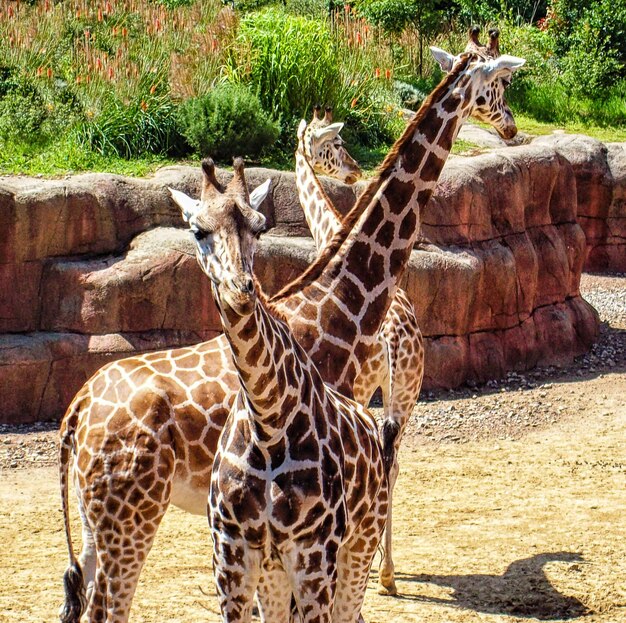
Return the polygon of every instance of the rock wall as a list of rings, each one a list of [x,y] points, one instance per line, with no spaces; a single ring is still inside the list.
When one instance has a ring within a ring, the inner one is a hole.
[[[210,338],[221,330],[211,299],[208,281],[197,265],[191,242],[167,190],[167,185],[197,195],[200,175],[197,168],[169,167],[147,180],[95,174],[76,176],[66,180],[0,179],[0,332],[0,423],[60,418],[73,395],[90,374],[108,360],[141,351],[176,346]],[[585,236],[577,220],[580,172],[563,153],[564,146],[538,144],[506,149],[472,159],[452,158],[446,166],[433,199],[424,210],[419,238],[405,280],[426,340],[426,387],[452,387],[469,380],[480,381],[545,363],[564,363],[588,349],[597,335],[598,315],[579,295],[578,284],[586,253]],[[316,254],[297,199],[293,174],[251,168],[246,173],[251,187],[272,176],[272,192],[264,208],[272,231],[261,242],[254,268],[267,291],[273,292],[301,272]],[[350,208],[359,189],[324,180],[329,193],[342,212]]]
[[[626,272],[626,143],[614,143],[604,144],[595,139],[581,135],[556,134],[536,139],[533,143],[553,148],[568,160],[572,166],[576,180],[576,192],[578,208],[578,221],[586,235],[587,247],[584,269],[591,272]]]

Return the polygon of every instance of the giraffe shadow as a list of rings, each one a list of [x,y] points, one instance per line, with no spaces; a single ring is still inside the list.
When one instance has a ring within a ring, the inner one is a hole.
[[[550,582],[546,575],[544,568],[548,562],[584,562],[580,553],[562,552],[551,552],[537,555],[511,563],[502,575],[477,574],[469,575],[450,575],[410,574],[396,573],[396,578],[401,581],[430,584],[452,589],[448,598],[442,598],[419,595],[413,597],[398,595],[398,597],[422,602],[437,603],[447,606],[473,610],[480,613],[508,615],[544,621],[571,620],[591,614],[590,610],[576,598],[561,594]]]

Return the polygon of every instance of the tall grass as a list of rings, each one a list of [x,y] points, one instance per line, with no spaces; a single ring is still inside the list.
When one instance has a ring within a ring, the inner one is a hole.
[[[397,80],[405,91],[412,90],[403,82],[428,93],[440,75],[429,55],[419,58],[420,33],[411,27],[398,36],[388,36],[356,16],[349,6],[329,14],[325,0],[288,0],[280,7],[234,11],[219,0],[63,0],[40,0],[36,2],[0,2],[0,144],[0,162],[12,170],[19,163],[37,162],[42,152],[61,163],[65,152],[69,168],[100,165],[103,158],[168,158],[208,149],[226,149],[240,117],[224,103],[230,82],[248,90],[261,102],[253,117],[270,125],[260,135],[270,144],[279,126],[281,135],[275,147],[249,149],[289,165],[295,142],[295,126],[301,117],[309,117],[313,104],[332,105],[336,117],[347,121],[344,136],[352,142],[351,149],[363,156],[363,147],[381,154],[402,129],[401,100],[393,85]],[[626,126],[626,83],[621,82],[592,96],[583,88],[571,88],[575,71],[556,56],[553,36],[536,28],[500,22],[502,51],[525,57],[528,63],[516,76],[508,95],[513,109],[545,122]],[[465,46],[466,29],[446,26],[431,43],[458,53]],[[205,107],[204,121],[191,124],[180,111],[195,109],[189,102]],[[259,6],[257,0],[243,0],[237,6]]]

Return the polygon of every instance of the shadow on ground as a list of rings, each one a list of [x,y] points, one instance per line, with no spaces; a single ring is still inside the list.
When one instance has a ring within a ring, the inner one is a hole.
[[[405,598],[434,603],[491,614],[500,614],[531,618],[544,621],[559,620],[569,620],[591,614],[587,607],[575,598],[561,594],[550,582],[545,573],[545,564],[553,562],[583,562],[582,556],[578,553],[564,552],[551,552],[537,555],[511,563],[502,575],[477,574],[473,575],[434,575],[424,574],[416,575],[396,573],[396,578],[401,581],[430,584],[452,589],[447,599],[419,595]]]

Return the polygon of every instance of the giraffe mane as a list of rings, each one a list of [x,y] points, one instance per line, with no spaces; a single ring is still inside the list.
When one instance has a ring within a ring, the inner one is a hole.
[[[270,315],[288,325],[289,323],[286,314],[275,305],[262,288],[262,287],[255,274],[253,272],[252,276],[254,284],[254,289],[259,302],[270,314]]]
[[[321,183],[319,183],[319,191],[321,195],[324,202],[326,202],[328,209],[340,220],[342,219],[342,215],[335,207],[333,203],[328,194]],[[313,175],[318,176],[305,155],[303,154],[306,164],[311,170]]]
[[[393,146],[377,170],[377,174],[344,218],[341,227],[314,261],[308,266],[306,270],[269,299],[269,302],[277,302],[302,290],[319,278],[330,261],[334,257],[360,217],[384,182],[390,175],[394,168],[399,154],[414,135],[415,129],[422,121],[432,107],[434,101],[441,96],[466,68],[471,61],[476,59],[478,55],[463,53],[451,72],[447,74],[425,100],[406,127],[403,133]]]

